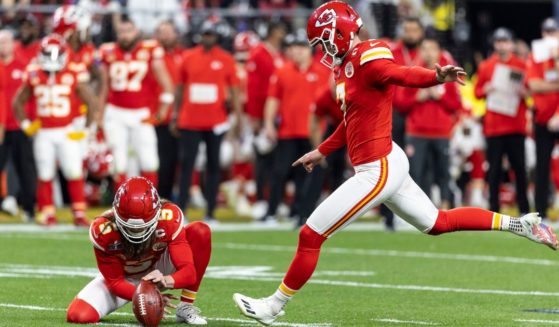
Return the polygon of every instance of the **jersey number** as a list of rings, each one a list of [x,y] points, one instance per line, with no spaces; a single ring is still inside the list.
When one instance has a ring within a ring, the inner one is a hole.
[[[110,65],[110,72],[109,70],[111,88],[115,91],[124,91],[137,92],[141,90],[142,82],[148,71],[148,64],[144,61],[132,61],[128,62],[115,62]]]
[[[39,117],[64,117],[70,114],[71,107],[70,100],[71,88],[67,85],[55,85],[47,86],[41,85],[34,88],[34,95],[37,99],[38,113]]]
[[[345,83],[341,83],[336,85],[336,99],[337,101],[340,105],[340,109],[345,112],[347,108],[346,107],[346,96]]]

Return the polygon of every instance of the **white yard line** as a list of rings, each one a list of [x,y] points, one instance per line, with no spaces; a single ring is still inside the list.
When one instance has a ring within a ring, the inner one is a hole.
[[[431,322],[420,321],[410,320],[403,320],[388,318],[383,318],[381,319],[370,319],[373,321],[391,323],[396,324],[417,325],[427,325],[431,326],[440,325],[439,323]]]
[[[547,320],[529,319],[515,319],[512,321],[524,323],[543,324],[559,324],[559,320]]]
[[[345,255],[349,254],[354,255],[377,256],[417,258],[466,261],[489,262],[520,264],[548,266],[559,266],[559,261],[543,259],[535,259],[516,257],[497,256],[485,255],[458,254],[430,252],[387,250],[351,248],[331,247],[325,246],[322,252],[324,253],[341,254]],[[223,243],[215,243],[211,246],[215,248],[222,248],[236,250],[244,250],[270,252],[287,252],[294,253],[296,249],[294,246],[268,245],[264,244]]]
[[[24,310],[45,311],[66,311],[66,309],[60,308],[56,308],[36,306],[24,305],[19,305],[7,303],[0,303],[0,307],[18,309]],[[329,323],[295,323],[277,322],[273,325],[279,326],[292,327],[329,327],[332,325]],[[259,325],[256,321],[252,320],[244,319],[221,317],[211,317],[207,320],[213,321],[217,321],[232,322],[241,324],[246,325]],[[139,325],[134,324],[118,323],[113,323],[101,322],[96,325],[117,326],[133,326],[135,327]],[[114,312],[110,315],[118,315],[133,316],[133,313],[118,312]]]

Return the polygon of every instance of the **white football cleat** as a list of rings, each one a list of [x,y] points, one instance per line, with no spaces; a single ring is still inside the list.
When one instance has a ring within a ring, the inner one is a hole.
[[[523,230],[524,231],[520,232],[512,231],[519,235],[524,236],[529,239],[537,243],[545,244],[553,250],[557,250],[558,246],[557,236],[556,235],[551,227],[546,225],[541,222],[541,217],[539,217],[538,213],[529,213],[519,218],[521,224],[522,224]]]
[[[200,309],[191,304],[184,302],[178,304],[176,311],[176,321],[181,322],[192,325],[207,325],[207,321],[201,314]]]
[[[243,315],[249,318],[253,319],[266,326],[273,324],[274,321],[286,313],[282,310],[276,313],[273,309],[268,298],[256,299],[251,298],[238,293],[233,294],[233,300]]]

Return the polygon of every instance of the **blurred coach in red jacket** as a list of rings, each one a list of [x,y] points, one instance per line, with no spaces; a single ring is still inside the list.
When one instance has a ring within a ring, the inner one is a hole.
[[[456,83],[445,83],[427,89],[407,88],[398,88],[396,95],[400,102],[406,104],[402,107],[407,109],[406,132],[406,151],[410,159],[410,175],[426,193],[430,194],[431,189],[430,176],[433,176],[434,181],[438,184],[441,194],[441,207],[448,208],[451,197],[449,185],[450,177],[449,166],[449,141],[456,116],[462,106]],[[432,69],[441,61],[441,48],[439,42],[434,38],[426,38],[422,41],[419,52],[420,65]]]
[[[494,54],[480,64],[478,70],[478,79],[475,86],[475,97],[486,99],[486,113],[483,119],[484,131],[487,145],[486,156],[489,163],[488,180],[490,192],[490,210],[499,211],[499,188],[503,176],[502,163],[503,157],[506,155],[515,174],[517,202],[521,213],[528,213],[529,207],[526,193],[527,185],[525,154],[526,114],[527,107],[525,102],[526,90],[524,86],[524,75],[526,71],[525,63],[513,54],[514,45],[512,32],[505,28],[498,28],[493,35]],[[507,81],[503,84],[499,79],[498,69],[507,69],[507,75],[509,79],[516,75],[518,88],[510,88]],[[508,99],[516,99],[516,102],[504,102],[495,97],[500,95]],[[509,90],[500,89],[500,85]]]

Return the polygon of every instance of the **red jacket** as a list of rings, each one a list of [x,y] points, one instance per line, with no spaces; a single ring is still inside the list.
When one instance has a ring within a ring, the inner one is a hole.
[[[535,105],[535,122],[542,125],[546,125],[549,120],[559,109],[559,92],[550,92],[546,93],[534,93],[533,97]],[[539,63],[534,62],[533,58],[531,55],[527,64],[527,80],[546,80],[550,81],[557,80],[557,72],[558,68],[556,67],[553,58],[545,62]]]
[[[271,77],[275,70],[280,68],[284,65],[284,60],[281,54],[272,52],[265,43],[261,43],[253,49],[251,51],[245,67],[247,72],[247,102],[245,108],[247,115],[256,119],[262,119],[264,115],[264,107],[268,94],[269,82]]]
[[[461,102],[457,87],[455,83],[446,83],[431,87],[443,95],[439,100],[431,99],[421,102],[417,102],[416,97],[420,89],[414,88],[397,88],[395,95],[395,102],[398,101],[404,105],[405,111],[408,115],[406,121],[406,133],[412,136],[432,138],[450,138],[452,129],[455,122],[456,114],[461,108]]]
[[[526,102],[521,98],[516,115],[513,117],[494,112],[487,110],[483,120],[484,126],[484,134],[488,137],[513,134],[526,134]],[[495,66],[499,63],[507,65],[525,73],[526,71],[526,64],[519,58],[513,55],[506,61],[502,61],[495,54],[480,63],[478,70],[478,78],[475,87],[475,96],[478,98],[485,98],[484,86],[491,81]]]

